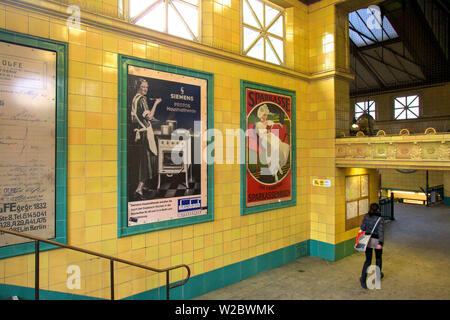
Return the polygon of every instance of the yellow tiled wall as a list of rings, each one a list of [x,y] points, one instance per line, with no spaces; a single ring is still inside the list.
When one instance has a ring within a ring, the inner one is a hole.
[[[25,0],[16,2],[18,6],[0,5],[0,28],[68,43],[69,54],[68,79],[68,243],[73,245],[155,267],[166,267],[182,263],[189,265],[194,276],[310,239],[336,244],[340,238],[351,237],[350,233],[341,233],[342,215],[341,208],[342,174],[335,169],[334,155],[336,87],[341,96],[346,85],[336,85],[334,76],[308,79],[309,75],[335,70],[334,40],[336,27],[333,1],[323,1],[323,5],[308,8],[297,1],[286,1],[294,6],[288,9],[287,30],[287,68],[267,67],[264,63],[238,57],[240,36],[239,25],[240,2],[236,0],[203,1],[203,44],[189,44],[183,47],[184,41],[149,31],[147,37],[122,32],[120,23],[116,18],[118,10],[116,0],[93,1],[71,1],[82,8],[81,30],[68,28],[64,19],[48,14],[34,12],[23,4],[46,5],[46,1]],[[207,72],[214,73],[214,127],[220,130],[240,128],[240,79],[247,80],[296,91],[297,141],[297,206],[240,217],[240,168],[239,164],[214,166],[214,222],[199,224],[121,238],[117,238],[117,86],[118,80],[117,65],[118,53]],[[44,252],[41,256],[41,288],[109,299],[109,264],[96,258],[60,249]],[[164,285],[164,275],[156,275],[133,268],[120,266],[116,274],[116,298],[123,298]],[[0,283],[29,287],[34,287],[34,254],[0,260]],[[66,285],[66,268],[73,263],[80,266],[83,280],[80,290],[69,290]],[[332,188],[313,190],[311,184],[313,178],[332,179]],[[84,9],[96,14],[99,22],[112,27],[103,28],[93,24],[86,24]],[[171,274],[172,281],[180,280],[184,276],[178,271]],[[211,47],[226,52],[223,56],[205,47]],[[65,12],[65,7],[52,7],[56,11]]]

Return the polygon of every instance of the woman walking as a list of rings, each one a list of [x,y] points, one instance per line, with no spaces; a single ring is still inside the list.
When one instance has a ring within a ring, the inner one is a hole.
[[[383,277],[383,273],[381,272],[382,266],[382,250],[384,242],[384,222],[380,212],[380,206],[376,203],[371,203],[369,212],[362,221],[361,230],[366,232],[366,234],[370,234],[376,223],[376,227],[371,237],[366,249],[365,253],[366,259],[364,263],[362,271],[362,275],[360,279],[361,286],[365,289],[367,289],[366,281],[367,277],[367,269],[372,263],[373,250],[375,250],[376,265],[379,269],[381,274],[381,278]]]

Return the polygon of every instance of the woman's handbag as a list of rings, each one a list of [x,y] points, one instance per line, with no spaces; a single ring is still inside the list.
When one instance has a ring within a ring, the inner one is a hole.
[[[371,232],[370,235],[365,234],[365,231],[360,230],[356,239],[356,244],[355,242],[354,248],[358,251],[365,252],[368,244],[373,233],[377,225],[381,218],[382,217],[378,218],[378,219]]]

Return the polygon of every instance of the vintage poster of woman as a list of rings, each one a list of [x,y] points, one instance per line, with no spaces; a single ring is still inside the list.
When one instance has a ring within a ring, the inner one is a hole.
[[[241,214],[251,213],[294,205],[296,200],[295,149],[295,102],[295,92],[283,89],[270,87],[248,82],[241,81],[241,128],[246,131],[245,148],[245,163],[242,167],[241,172],[242,179],[241,198],[246,200],[241,204]]]
[[[121,146],[120,169],[122,182],[120,192],[120,234],[126,235],[212,220],[212,195],[207,191],[213,182],[208,177],[211,170],[200,152],[207,147],[206,131],[212,122],[208,110],[212,110],[211,74],[180,68],[174,68],[170,66],[124,56],[120,56],[121,62],[121,109],[119,120],[121,124],[120,137]]]

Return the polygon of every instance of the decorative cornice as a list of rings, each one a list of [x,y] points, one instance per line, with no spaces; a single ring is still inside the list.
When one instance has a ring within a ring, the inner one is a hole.
[[[336,166],[341,167],[387,168],[418,169],[450,170],[450,134],[430,134],[428,135],[400,136],[363,137],[349,138],[340,138],[335,140],[336,154]]]

